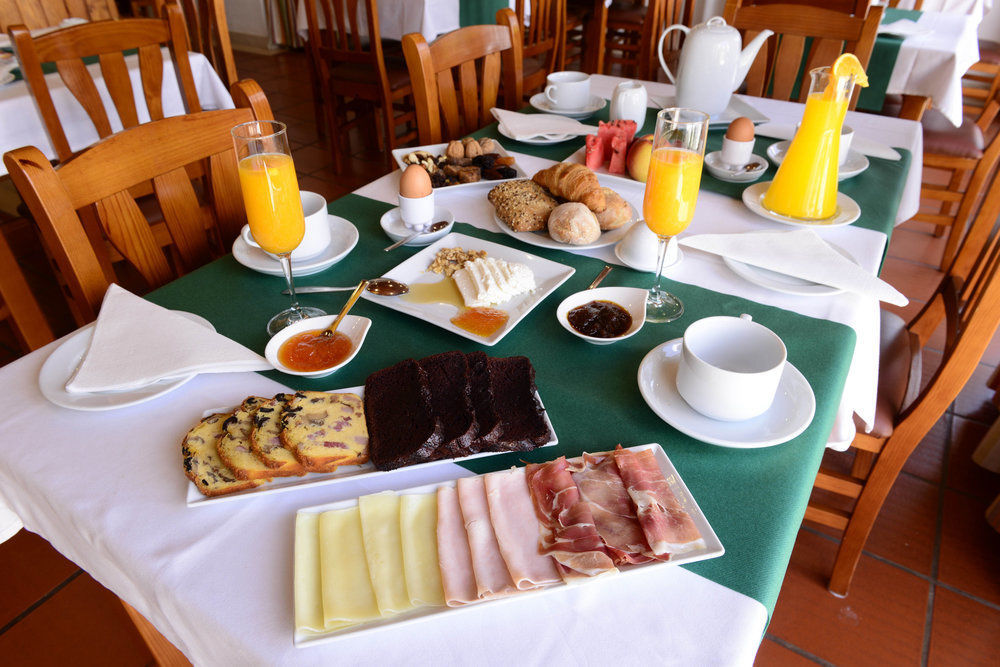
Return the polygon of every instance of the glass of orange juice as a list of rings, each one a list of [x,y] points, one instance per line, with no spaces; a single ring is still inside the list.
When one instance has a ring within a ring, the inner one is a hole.
[[[295,293],[290,254],[304,238],[305,224],[296,174],[287,139],[286,126],[278,121],[252,121],[235,126],[232,130],[238,164],[238,172],[251,234],[261,249],[276,256],[280,262],[291,296],[291,306],[271,318],[267,326],[268,334],[273,335],[290,324],[306,318],[325,315],[324,311],[317,308],[299,306]]]
[[[659,238],[656,280],[647,298],[646,320],[652,322],[669,322],[681,317],[684,309],[682,302],[674,295],[661,288],[662,271],[669,239],[685,230],[692,220],[699,188],[709,120],[708,115],[696,110],[680,108],[665,108],[658,113],[643,203],[643,214],[646,224]]]

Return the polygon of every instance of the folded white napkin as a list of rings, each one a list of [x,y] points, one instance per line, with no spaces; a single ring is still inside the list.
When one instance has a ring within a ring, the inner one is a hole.
[[[888,34],[906,37],[927,34],[932,31],[925,27],[921,27],[918,23],[909,19],[900,19],[894,22],[886,24],[880,24],[877,31],[880,34]]]
[[[856,263],[840,254],[810,228],[792,231],[739,233],[735,234],[706,234],[682,238],[679,242],[683,245],[798,278],[868,296],[902,307],[908,303],[907,298],[889,284],[870,274]]]
[[[194,373],[249,371],[272,369],[271,364],[255,352],[175,312],[156,305],[130,293],[116,284],[112,284],[105,295],[89,348],[76,371],[65,386],[68,393],[75,393],[137,389],[164,378],[180,377]]]
[[[507,135],[517,139],[524,139],[544,135],[574,135],[593,134],[597,133],[597,127],[585,124],[567,117],[553,114],[525,114],[496,108],[492,108],[492,113]]]

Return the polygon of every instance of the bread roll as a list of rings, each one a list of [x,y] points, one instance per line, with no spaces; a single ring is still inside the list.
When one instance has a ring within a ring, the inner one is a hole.
[[[548,229],[550,237],[559,242],[575,245],[586,245],[597,241],[601,234],[600,226],[595,215],[586,205],[576,202],[570,202],[555,207],[548,219]]]
[[[632,212],[631,207],[619,194],[607,187],[600,188],[605,195],[606,206],[605,210],[595,214],[602,231],[617,229],[628,222],[632,219]]]

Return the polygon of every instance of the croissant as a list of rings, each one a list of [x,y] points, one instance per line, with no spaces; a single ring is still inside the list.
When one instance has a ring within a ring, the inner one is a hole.
[[[534,174],[533,180],[550,191],[554,195],[561,198],[582,203],[595,213],[600,213],[606,209],[606,198],[603,192],[595,174],[587,167],[581,164],[559,163]]]

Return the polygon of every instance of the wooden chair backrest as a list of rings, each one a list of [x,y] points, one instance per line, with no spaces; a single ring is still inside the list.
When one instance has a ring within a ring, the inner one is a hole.
[[[823,0],[819,2],[816,0],[751,0],[747,2],[744,2],[744,6],[751,5],[784,4],[823,6],[823,8],[856,16],[866,16],[871,0]]]
[[[90,239],[81,214],[92,210],[106,239],[134,268],[152,289],[211,258],[209,234],[217,236],[218,245],[227,249],[245,223],[245,211],[239,183],[231,129],[239,123],[272,117],[270,108],[258,84],[249,80],[236,83],[232,91],[238,108],[174,116],[133,127],[104,139],[54,168],[34,146],[7,152],[3,158],[11,177],[39,227],[47,247],[68,284],[79,318],[86,322],[95,316],[111,278],[105,270],[105,246]],[[150,180],[178,256],[168,257],[130,192],[130,188]],[[186,168],[198,164],[204,172],[204,196],[199,198]]]
[[[80,18],[94,21],[118,19],[119,15],[114,0],[0,0],[0,31],[6,32],[10,27],[23,24],[30,30],[58,26],[60,22],[68,18]]]
[[[844,52],[854,53],[863,67],[867,68],[884,7],[872,6],[866,16],[856,16],[811,5],[785,4],[748,5],[742,0],[727,0],[724,19],[743,33],[745,43],[765,29],[771,29],[774,33],[761,48],[746,78],[746,92],[750,95],[790,100],[798,84],[797,101],[804,102],[809,92],[809,71],[815,68],[832,65],[835,59]],[[854,108],[860,89],[856,88],[849,108]],[[807,53],[806,41],[810,40]]]
[[[3,268],[0,272],[0,322],[7,319],[24,352],[31,351],[46,344],[54,339],[53,333],[40,308],[26,280],[19,267],[15,256],[4,236],[0,233],[0,264]]]
[[[191,49],[205,55],[227,87],[231,87],[238,79],[223,0],[180,0],[187,29],[187,35]],[[153,0],[154,16],[162,16],[167,0]]]
[[[428,45],[420,33],[404,34],[402,42],[413,90],[420,142],[427,144],[461,137],[493,121],[490,109],[497,105],[502,77],[503,107],[510,109],[520,108],[522,93],[522,44],[520,30],[515,13],[509,7],[497,11],[497,25],[466,26],[445,35]]]
[[[41,63],[54,62],[63,83],[85,110],[100,138],[108,137],[113,131],[112,120],[83,58],[98,55],[103,80],[122,126],[128,128],[139,125],[140,117],[124,52],[137,48],[142,91],[149,119],[163,119],[162,96],[164,65],[161,46],[169,47],[182,99],[188,112],[201,111],[189,61],[182,13],[176,3],[167,5],[164,19],[127,19],[83,24],[33,38],[24,26],[13,27],[10,32],[25,79],[59,159],[66,160],[73,154],[54,105]]]
[[[537,56],[544,56],[543,70],[550,73],[556,69],[559,46],[564,28],[565,0],[516,0],[515,12],[522,31],[523,45],[522,58],[533,58]],[[526,9],[528,18],[524,18]]]

